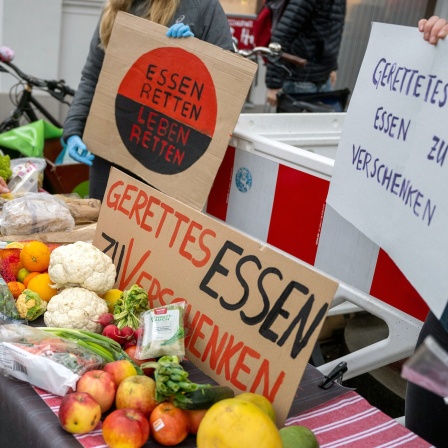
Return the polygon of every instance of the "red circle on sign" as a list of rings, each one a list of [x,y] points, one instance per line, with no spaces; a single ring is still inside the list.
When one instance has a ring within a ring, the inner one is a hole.
[[[162,47],[143,54],[131,67],[120,84],[115,104],[115,119],[120,136],[129,153],[149,170],[163,174],[174,174],[184,171],[194,164],[206,151],[210,144],[215,130],[217,114],[217,101],[213,80],[205,64],[196,56],[183,49],[171,47]]]

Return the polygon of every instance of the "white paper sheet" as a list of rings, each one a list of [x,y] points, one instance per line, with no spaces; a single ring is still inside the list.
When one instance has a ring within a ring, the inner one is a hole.
[[[377,23],[373,23],[370,39],[348,110],[338,149],[327,202],[341,215],[387,252],[436,315],[440,317],[447,303],[448,291],[447,259],[448,249],[448,38],[434,46],[426,42],[417,28]]]

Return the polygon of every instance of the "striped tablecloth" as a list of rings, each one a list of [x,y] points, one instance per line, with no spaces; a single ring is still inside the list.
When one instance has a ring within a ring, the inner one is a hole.
[[[344,447],[381,448],[403,447],[410,448],[424,448],[432,446],[407,429],[399,423],[371,405],[357,393],[352,391],[315,408],[288,419],[285,425],[301,425],[306,426],[313,430],[322,448],[340,448]]]
[[[432,446],[408,430],[399,423],[371,405],[357,393],[352,390],[344,394],[308,411],[303,412],[297,416],[288,418],[285,426],[296,425],[303,425],[313,430],[317,437],[321,448],[340,448],[344,447],[383,448],[401,447],[412,448],[424,448]],[[86,448],[97,448],[106,447],[101,432],[101,422],[95,430],[83,436],[75,436],[79,443]],[[61,398],[36,388],[36,391],[50,408],[57,415]],[[150,440],[144,447],[158,447],[159,445]],[[186,441],[186,446],[195,446],[193,437]]]

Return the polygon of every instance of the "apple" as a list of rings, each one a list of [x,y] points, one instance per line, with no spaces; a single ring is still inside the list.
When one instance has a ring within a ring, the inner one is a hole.
[[[76,389],[77,392],[88,392],[97,401],[101,408],[101,412],[104,413],[110,409],[114,403],[117,386],[114,378],[111,373],[101,370],[92,370],[84,373],[77,382]]]
[[[111,412],[104,420],[102,427],[102,435],[108,447],[113,448],[139,448],[143,446],[149,438],[150,432],[150,427],[147,417],[141,411],[134,409],[119,409]]]
[[[174,446],[179,444],[186,439],[189,433],[189,419],[187,413],[183,410],[174,406],[171,402],[163,402],[158,404],[151,413],[149,418],[150,430],[155,441],[165,446]]]
[[[139,366],[140,366],[144,363],[154,361],[156,361],[156,358],[149,358],[141,360],[142,359],[137,359],[135,356],[137,350],[137,346],[135,344],[125,348],[125,351],[134,362]],[[153,368],[144,368],[143,371],[145,375],[150,376],[152,375],[155,369]]]
[[[148,417],[157,404],[155,397],[155,392],[156,384],[153,379],[144,375],[136,375],[124,379],[118,387],[115,398],[115,404],[117,409],[129,408],[141,410]]]
[[[199,427],[199,425],[205,415],[207,411],[207,409],[200,409],[198,410],[185,410],[186,415],[187,414],[189,421],[189,433],[192,434],[196,435]]]
[[[75,434],[84,434],[94,429],[100,420],[101,416],[101,407],[89,393],[85,392],[74,392],[65,395],[62,399],[59,410],[59,420],[62,427],[67,432]]]
[[[113,377],[117,386],[126,378],[132,376],[136,376],[137,372],[134,366],[130,361],[126,359],[121,360],[113,361],[106,364],[103,368],[103,370],[111,374]]]

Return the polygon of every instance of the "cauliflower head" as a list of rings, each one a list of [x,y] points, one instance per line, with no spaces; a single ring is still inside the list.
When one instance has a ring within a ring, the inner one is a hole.
[[[99,316],[108,312],[108,307],[106,301],[98,296],[95,292],[79,287],[70,287],[62,290],[56,295],[52,297],[48,303],[46,312],[44,314],[44,323],[48,327],[68,328],[86,330],[97,333],[102,332],[103,326],[96,322],[99,318]]]
[[[93,245],[82,241],[77,242],[55,248],[51,253],[48,271],[51,280],[56,284],[56,288],[59,289],[70,287],[81,287],[97,293],[102,294],[113,288],[115,282],[116,270],[111,258]]]
[[[32,321],[36,319],[44,313],[47,307],[47,302],[41,299],[41,297],[36,293],[26,288],[18,297],[15,303],[16,308],[19,314],[22,319],[26,319]]]

